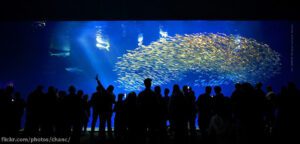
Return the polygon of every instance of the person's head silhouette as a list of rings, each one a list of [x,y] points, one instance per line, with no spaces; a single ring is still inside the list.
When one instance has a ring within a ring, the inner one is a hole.
[[[155,86],[154,90],[156,94],[160,94],[161,93],[161,89],[160,86]]]
[[[241,84],[240,83],[236,83],[235,86],[235,87],[237,90],[241,89]]]
[[[150,89],[151,88],[151,84],[152,80],[153,79],[147,78],[144,80],[144,84],[146,88],[146,89]]]
[[[107,90],[109,93],[113,93],[114,87],[113,85],[109,85],[107,89]]]
[[[14,88],[13,84],[9,84],[8,86],[7,84],[6,91],[7,94],[12,94],[14,90]]]
[[[210,86],[206,86],[205,88],[205,92],[206,94],[210,94],[212,90],[212,87]]]
[[[49,86],[48,89],[48,93],[53,94],[57,93],[56,92],[55,87],[51,86]]]
[[[176,83],[173,87],[173,93],[179,93],[180,91],[179,85],[177,84]]]
[[[71,94],[75,94],[76,90],[75,86],[71,85],[68,90],[69,90],[70,95]]]
[[[266,88],[268,92],[271,92],[272,91],[272,87],[271,86],[267,86],[267,88]]]
[[[185,85],[184,84],[183,89],[184,94],[188,93],[188,87],[189,86]]]
[[[214,90],[216,94],[220,94],[222,89],[221,88],[220,86],[216,86],[215,85]]]
[[[136,97],[136,93],[134,92],[130,92],[127,97],[126,99],[129,101],[134,102]]]
[[[84,93],[83,90],[78,90],[77,94],[79,97],[83,97]]]
[[[164,93],[165,96],[169,96],[168,95],[170,91],[168,88],[165,88]]]
[[[259,89],[261,89],[263,84],[260,82],[256,84],[256,88]]]

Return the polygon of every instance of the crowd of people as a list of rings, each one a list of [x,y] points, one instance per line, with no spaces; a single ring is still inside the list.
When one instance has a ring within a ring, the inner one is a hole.
[[[297,134],[295,131],[299,130],[299,107],[297,103],[299,102],[299,91],[294,83],[290,83],[286,86],[283,86],[279,93],[273,92],[272,87],[267,85],[266,92],[262,89],[262,83],[259,83],[254,86],[248,83],[237,83],[231,97],[225,97],[222,93],[222,88],[218,86],[213,87],[209,86],[205,87],[205,93],[201,94],[197,98],[194,91],[190,86],[184,85],[181,90],[179,85],[175,84],[171,93],[168,88],[164,89],[163,94],[160,86],[155,86],[152,91],[152,80],[148,78],[144,80],[145,89],[139,93],[131,92],[127,95],[121,93],[117,95],[117,101],[114,92],[114,86],[109,85],[106,89],[102,84],[97,75],[96,80],[98,85],[90,100],[83,90],[76,90],[75,86],[70,86],[67,92],[62,90],[60,91],[52,86],[48,87],[48,92],[43,92],[43,86],[38,86],[28,97],[27,102],[23,101],[19,92],[14,92],[13,86],[9,86],[5,89],[0,89],[0,136],[18,136],[21,128],[21,119],[26,108],[26,120],[24,128],[23,135],[30,136],[46,136],[71,137],[71,141],[76,142],[80,141],[80,136],[86,133],[90,115],[92,118],[90,137],[95,137],[95,128],[98,117],[100,122],[99,131],[97,137],[103,138],[108,137],[113,137],[119,143],[144,143],[148,141],[151,143],[167,143],[169,139],[170,135],[174,136],[175,143],[184,143],[188,139],[194,139],[200,135],[204,143],[229,144],[233,143],[240,144],[244,144],[260,142],[272,143],[277,142],[287,142],[287,140],[296,140]],[[113,113],[115,113],[114,124],[114,130],[112,130],[111,121]],[[198,121],[199,131],[195,128]],[[216,95],[211,95],[213,90]]]

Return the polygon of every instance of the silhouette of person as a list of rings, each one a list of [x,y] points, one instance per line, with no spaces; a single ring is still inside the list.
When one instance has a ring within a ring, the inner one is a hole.
[[[233,119],[237,124],[239,119],[240,119],[241,107],[241,101],[243,96],[242,93],[242,85],[240,83],[236,83],[235,85],[235,89],[232,93],[231,98],[232,109],[233,115]]]
[[[291,131],[289,129],[290,126],[289,123],[290,123],[290,119],[291,119],[289,114],[291,109],[290,106],[290,102],[291,100],[289,95],[288,94],[288,89],[286,86],[282,86],[281,89],[280,93],[278,97],[278,112],[276,128],[276,133],[277,139],[275,139],[279,141],[279,143],[285,142],[285,139],[287,139],[289,134],[285,134]]]
[[[93,136],[95,128],[95,127],[98,117],[100,117],[100,109],[101,111],[100,102],[98,101],[102,100],[100,98],[103,92],[102,91],[101,87],[98,85],[96,89],[97,91],[95,93],[94,92],[90,101],[90,104],[93,110],[92,118],[91,131],[91,136]]]
[[[81,107],[79,108],[81,108],[79,112],[80,112],[80,122],[81,122],[80,126],[81,124],[80,129],[82,133],[82,128],[83,128],[87,129],[84,127],[87,120],[88,119],[86,113],[87,115],[86,110],[87,108],[88,110],[87,106],[88,108],[88,96],[86,100],[84,100],[84,94],[83,90],[78,90],[77,93],[77,97],[79,97],[81,101],[80,102],[81,106],[80,104]],[[87,132],[85,131],[87,130],[83,131],[83,132]]]
[[[55,131],[57,136],[61,137],[69,135],[70,131],[68,119],[68,113],[69,115],[68,106],[68,102],[67,95],[66,91],[59,91],[58,94],[57,104],[56,127],[56,131]]]
[[[166,125],[165,120],[165,116],[166,114],[164,110],[164,100],[161,94],[161,87],[159,86],[155,86],[154,89],[155,94],[156,98],[156,105],[154,105],[155,109],[157,113],[157,115],[155,121],[155,130],[156,130],[155,134],[156,134],[154,138],[155,138],[155,143],[159,143],[165,141],[166,139],[167,133],[165,125]]]
[[[207,138],[208,127],[210,122],[210,120],[212,116],[212,107],[213,101],[211,95],[212,88],[210,86],[206,86],[205,89],[205,93],[204,93],[200,95],[199,96],[196,102],[198,110],[198,125],[200,129],[203,139],[206,140]]]
[[[214,89],[216,95],[213,98],[213,106],[214,114],[224,115],[222,114],[224,114],[225,106],[225,98],[223,94],[221,93],[221,89],[222,90],[220,86],[215,86]]]
[[[174,122],[174,129],[175,135],[174,135],[176,143],[181,143],[184,141],[186,132],[186,100],[183,94],[180,90],[179,85],[175,84],[173,87],[173,91],[170,100],[170,112],[171,118]]]
[[[68,102],[67,101],[68,105],[67,104],[69,114],[68,115],[68,121],[70,126],[72,130],[71,135],[71,141],[72,143],[81,141],[80,140],[81,130],[81,126],[82,108],[82,98],[77,94],[76,93],[76,89],[72,84],[69,88],[69,95],[67,96]]]
[[[114,131],[116,139],[119,143],[121,142],[122,138],[123,135],[124,137],[126,127],[125,125],[126,121],[125,123],[124,107],[124,103],[123,98],[124,98],[124,94],[120,94],[122,93],[118,94],[118,98],[114,108],[115,115],[114,124]]]
[[[56,89],[52,86],[51,85],[48,89],[48,91],[44,96],[41,102],[40,100],[40,103],[42,103],[42,111],[41,115],[42,119],[42,124],[41,131],[42,135],[49,136],[54,134],[55,115],[56,111],[56,107],[55,107],[57,102]]]
[[[235,89],[232,93],[231,97],[232,115],[232,121],[235,127],[234,128],[236,129],[234,129],[236,133],[235,134],[235,140],[238,141],[241,137],[239,133],[241,131],[241,127],[242,127],[241,121],[243,110],[243,100],[245,99],[244,96],[244,91],[243,87],[241,83],[236,83],[235,85]]]
[[[151,83],[152,79],[148,78],[144,80],[145,89],[141,92],[139,94],[137,99],[138,105],[138,109],[140,110],[139,114],[140,118],[139,125],[140,123],[140,132],[137,133],[141,135],[137,137],[140,137],[143,142],[145,139],[146,134],[149,133],[151,138],[153,137],[155,129],[156,128],[155,125],[157,114],[157,108],[155,107],[157,104],[157,99],[154,92],[151,89]]]
[[[259,83],[256,87],[255,89],[250,83],[243,83],[242,86],[242,95],[239,106],[240,106],[239,127],[237,133],[237,137],[238,143],[253,143],[260,139],[264,138],[262,137],[261,137],[263,133],[263,115],[264,100],[265,96],[258,93],[258,88],[261,87]]]
[[[110,137],[112,134],[111,119],[113,111],[113,105],[115,102],[115,96],[113,92],[114,88],[112,85],[109,85],[105,91],[105,89],[99,79],[97,74],[96,79],[97,83],[100,88],[100,94],[98,104],[99,104],[99,108],[98,110],[100,118],[100,125],[99,134],[100,136],[104,136],[105,134],[105,126],[107,122],[108,135],[109,133]]]
[[[88,95],[84,95],[83,98],[83,119],[82,124],[83,132],[86,133],[87,129],[88,121],[89,123],[90,111],[90,105],[88,99]]]
[[[299,110],[299,104],[298,104],[300,99],[299,94],[299,89],[297,88],[295,83],[289,82],[287,87],[283,87],[278,101],[278,139],[279,143],[299,143],[298,132],[297,132],[300,128],[300,122],[299,124],[300,119]]]
[[[165,131],[167,132],[168,128],[168,127],[167,123],[169,122],[170,124],[170,118],[169,111],[168,107],[169,109],[169,103],[170,99],[169,95],[170,91],[168,88],[165,88],[164,91],[164,96],[162,100],[162,104],[163,120],[163,126]]]
[[[21,122],[23,114],[24,114],[25,102],[21,97],[21,94],[18,92],[16,92],[14,98],[12,100],[13,104],[12,102],[13,107],[12,105],[13,110],[12,111],[14,116],[13,119],[14,124],[12,125],[14,130],[15,130],[14,134],[18,134],[18,132],[21,128]]]
[[[272,135],[275,121],[276,100],[276,95],[273,91],[271,86],[267,86],[266,103],[266,117],[265,115],[266,119],[267,127],[268,128],[267,133],[270,135]]]
[[[255,107],[252,108],[252,122],[253,126],[251,127],[250,127],[253,132],[255,132],[255,138],[251,140],[253,140],[258,139],[256,140],[262,139],[264,138],[265,126],[264,116],[266,112],[267,104],[266,95],[264,91],[262,89],[262,83],[257,83],[255,89],[255,93],[252,99],[252,103],[255,103]]]
[[[36,89],[32,92],[29,95],[27,101],[27,108],[26,117],[25,132],[27,135],[34,136],[38,135],[40,127],[41,127],[42,123],[42,114],[40,113],[43,113],[42,108],[43,107],[41,102],[44,100],[42,100],[44,97],[43,86],[39,85],[38,85]]]
[[[125,103],[124,109],[126,117],[125,119],[126,125],[128,131],[128,135],[129,143],[136,143],[135,139],[138,135],[140,124],[139,125],[138,113],[137,100],[137,96],[135,92],[130,92],[126,98]]]
[[[215,142],[218,144],[223,143],[227,144],[231,143],[231,118],[230,108],[225,104],[229,104],[227,100],[221,92],[222,90],[220,86],[216,86],[214,87],[215,95],[213,98],[213,105],[214,113],[210,121],[208,131],[208,136],[214,141],[209,141],[211,142]]]
[[[185,97],[187,103],[186,106],[187,104],[187,109],[186,113],[187,117],[186,116],[187,123],[187,125],[189,128],[192,136],[196,135],[195,134],[195,127],[196,111],[196,98],[194,92],[195,91],[192,91],[191,87],[190,87],[186,85],[184,86],[183,87],[183,93]]]
[[[15,112],[13,107],[14,105],[14,98],[13,100],[14,94],[14,89],[13,85],[8,85],[4,91],[3,96],[3,103],[2,107],[3,109],[1,118],[3,119],[3,124],[1,124],[2,132],[2,134],[0,135],[10,136],[14,135],[16,133],[15,126]]]

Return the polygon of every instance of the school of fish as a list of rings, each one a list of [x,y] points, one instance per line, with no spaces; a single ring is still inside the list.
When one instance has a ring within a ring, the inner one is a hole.
[[[116,62],[114,71],[116,71],[118,78],[115,82],[126,91],[141,90],[144,86],[142,81],[146,78],[151,78],[154,85],[160,85],[177,82],[184,80],[187,76],[192,75],[194,76],[193,82],[194,86],[220,85],[241,82],[252,82],[252,83],[266,80],[279,73],[281,68],[280,54],[277,52],[271,49],[269,45],[259,42],[254,39],[230,34],[230,35],[219,33],[197,33],[193,34],[189,34],[170,36],[166,35],[161,37],[156,41],[151,42],[149,45],[144,45],[140,42],[137,48],[133,50],[127,50],[127,53],[120,57],[118,57],[118,61]]]

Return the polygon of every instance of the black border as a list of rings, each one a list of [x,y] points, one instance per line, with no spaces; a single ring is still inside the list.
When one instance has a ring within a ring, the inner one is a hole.
[[[165,20],[228,20],[295,20],[299,18],[296,1],[292,2],[287,0],[282,1],[268,0],[248,0],[244,1],[236,0],[174,0],[4,0],[0,6],[0,14],[1,20]]]

